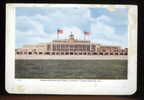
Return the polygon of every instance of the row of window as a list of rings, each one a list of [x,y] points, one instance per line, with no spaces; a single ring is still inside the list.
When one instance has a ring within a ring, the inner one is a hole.
[[[53,45],[53,49],[55,50],[56,49],[90,49],[90,45]]]
[[[64,52],[66,53],[62,52],[61,53],[57,52],[50,52],[52,53],[48,52],[44,52],[46,53],[40,52],[18,52],[15,54],[19,55],[26,54],[31,55],[36,54],[34,55],[39,55],[43,54],[48,55],[127,55],[127,53],[101,53],[103,52],[97,53],[96,52],[92,53],[88,52],[89,53],[83,52],[85,53],[79,52],[80,53],[74,52]]]
[[[90,51],[90,48],[86,49],[59,49],[53,48],[53,51]]]

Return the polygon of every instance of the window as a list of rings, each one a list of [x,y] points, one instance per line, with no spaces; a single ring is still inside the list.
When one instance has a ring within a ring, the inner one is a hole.
[[[21,53],[17,52],[15,53],[19,54]]]
[[[100,55],[103,55],[103,53],[100,53]]]
[[[34,54],[37,54],[37,52],[34,52]]]
[[[66,51],[66,55],[69,55],[68,51],[67,53]]]
[[[95,55],[97,55],[97,53],[92,53]]]
[[[33,52],[29,52],[29,55],[33,54],[31,53]]]
[[[42,52],[39,52],[39,54],[42,54]]]
[[[61,55],[64,55],[64,52],[62,52]]]
[[[51,53],[49,52],[44,53],[48,55]]]
[[[73,55],[73,52],[70,52],[70,55]]]
[[[79,55],[82,55],[82,53],[79,53]]]
[[[105,55],[108,55],[108,53],[105,53]]]
[[[86,51],[85,53],[82,54],[86,55]]]
[[[56,54],[57,55],[59,55],[58,51]]]
[[[52,52],[52,55],[55,55],[55,52]]]

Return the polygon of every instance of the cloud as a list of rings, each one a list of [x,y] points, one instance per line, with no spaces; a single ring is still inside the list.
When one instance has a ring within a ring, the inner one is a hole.
[[[79,39],[83,39],[84,35],[83,34],[84,31],[88,31],[92,34],[90,37],[91,40],[108,45],[110,44],[113,45],[119,45],[125,47],[127,47],[127,19],[126,12],[125,10],[117,9],[121,12],[120,16],[116,11],[108,12],[104,12],[105,8],[104,10],[99,8],[100,11],[104,11],[96,17],[92,16],[93,13],[98,13],[88,8],[17,8],[16,11],[16,47],[22,47],[23,45],[30,44],[37,44],[41,42],[47,42],[57,38],[56,30],[60,28],[64,30],[64,34],[60,35],[59,38],[62,39],[66,39],[71,33],[72,32],[78,40]]]
[[[92,40],[99,43],[110,45],[116,45],[124,47],[127,47],[128,43],[127,45],[128,38],[126,33],[123,35],[116,34],[116,32],[115,28],[108,25],[102,23],[98,21],[97,23],[93,24],[92,23],[91,29],[92,33],[93,33],[91,37],[91,41]]]
[[[105,23],[109,23],[113,20],[111,18],[105,15],[100,15],[102,16],[97,17],[96,21],[98,22]]]
[[[80,28],[76,27],[64,27],[63,30],[64,30],[64,34],[62,34],[60,35],[60,39],[67,39],[71,33],[72,34],[75,36],[75,39],[83,39],[84,35],[82,30]]]
[[[18,28],[16,30],[16,41],[17,47],[22,47],[23,45],[30,44],[37,44],[41,42],[47,42],[51,41],[55,39],[57,39],[57,34],[55,30],[53,33],[49,33],[49,34],[44,31],[44,25],[43,25],[32,18],[24,16],[19,16],[17,21],[17,25],[23,25],[23,27],[22,28],[18,26]],[[59,35],[59,39],[64,39],[68,38],[68,37],[71,33],[75,35],[75,38],[80,39],[80,37],[83,37],[83,31],[81,31],[81,29],[77,27],[73,27],[75,26],[71,27],[63,27],[62,29],[64,30],[64,34]],[[26,22],[26,26],[25,24]],[[28,28],[25,28],[26,27]]]

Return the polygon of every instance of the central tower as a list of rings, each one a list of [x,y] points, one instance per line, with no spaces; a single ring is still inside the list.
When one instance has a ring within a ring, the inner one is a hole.
[[[69,36],[69,40],[74,40],[74,35],[72,34],[70,35]]]

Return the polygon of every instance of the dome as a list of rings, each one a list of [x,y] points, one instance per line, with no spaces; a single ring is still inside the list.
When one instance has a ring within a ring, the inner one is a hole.
[[[75,35],[71,34],[69,35],[69,39],[70,39],[74,40],[74,36]]]

